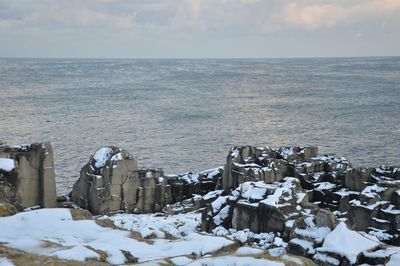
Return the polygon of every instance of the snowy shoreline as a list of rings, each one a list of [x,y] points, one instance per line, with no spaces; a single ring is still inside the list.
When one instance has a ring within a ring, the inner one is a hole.
[[[276,149],[265,147],[241,146],[231,148],[224,166],[200,172],[180,175],[165,175],[163,169],[148,169],[138,168],[135,158],[125,150],[117,147],[104,147],[96,151],[84,167],[69,196],[56,199],[51,144],[34,144],[30,146],[2,146],[0,170],[0,202],[0,228],[7,228],[0,232],[0,262],[22,264],[12,253],[23,252],[19,259],[35,255],[33,262],[51,258],[57,260],[72,260],[88,263],[96,262],[116,265],[128,263],[155,265],[225,265],[228,261],[235,265],[284,265],[290,262],[295,265],[343,265],[377,264],[396,265],[400,262],[400,230],[400,171],[399,167],[354,168],[346,158],[330,155],[318,155],[318,147],[283,147]],[[26,179],[26,172],[37,179]],[[40,185],[34,188],[35,181]]]

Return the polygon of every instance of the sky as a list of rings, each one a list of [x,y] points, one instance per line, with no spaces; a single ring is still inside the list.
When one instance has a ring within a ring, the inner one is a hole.
[[[284,57],[391,56],[400,56],[400,0],[338,0],[334,1],[316,0],[124,0],[0,0],[0,57],[115,58],[259,58]]]

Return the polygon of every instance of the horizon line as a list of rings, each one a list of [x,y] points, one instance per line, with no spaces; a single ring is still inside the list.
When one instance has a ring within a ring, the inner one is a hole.
[[[43,57],[17,56],[19,57],[11,56],[0,56],[0,59],[56,59],[93,60],[146,60],[225,60],[236,60],[240,59],[245,60],[275,59],[333,59],[337,58],[338,59],[343,58],[341,59],[362,58],[387,58],[400,57],[400,55],[372,55],[368,56],[305,56],[283,57]]]

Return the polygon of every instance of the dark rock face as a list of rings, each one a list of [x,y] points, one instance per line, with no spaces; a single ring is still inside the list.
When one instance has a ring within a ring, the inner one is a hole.
[[[169,204],[182,201],[191,197],[195,194],[203,194],[215,189],[220,181],[222,169],[214,169],[195,174],[196,173],[190,173],[183,175],[165,175],[162,169],[139,169],[136,161],[133,156],[123,149],[115,147],[105,147],[96,151],[87,164],[82,168],[79,180],[74,184],[72,192],[70,194],[71,200],[81,207],[89,210],[94,214],[104,214],[119,211],[141,213],[146,213],[160,211]]]
[[[16,207],[20,211],[26,208],[35,206],[48,207],[56,207],[56,191],[53,154],[51,143],[34,143],[29,145],[14,145],[10,146],[4,144],[0,145],[0,202],[10,203]]]

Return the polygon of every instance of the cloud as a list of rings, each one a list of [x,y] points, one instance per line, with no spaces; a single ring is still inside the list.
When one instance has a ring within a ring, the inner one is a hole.
[[[30,1],[24,0],[18,1],[0,0],[0,30],[12,29],[41,28],[59,28],[90,29],[94,28],[127,31],[141,30],[168,31],[191,30],[200,32],[217,30],[218,31],[226,31],[238,29],[261,33],[294,29],[308,31],[331,28],[342,25],[360,23],[367,21],[381,19],[389,15],[399,14],[400,8],[400,0],[367,0],[361,1],[355,0],[321,1],[301,0],[296,1],[282,0],[154,0],[139,1],[117,0],[88,0]]]
[[[334,4],[319,3],[316,1],[301,1],[291,2],[281,8],[281,12],[265,21],[264,28],[267,31],[277,31],[287,29],[296,29],[309,31],[326,28],[325,29],[334,27],[340,25],[362,23],[378,19],[382,19],[388,15],[398,15],[400,10],[400,0],[367,0],[365,1],[349,1],[340,3],[340,0]]]

